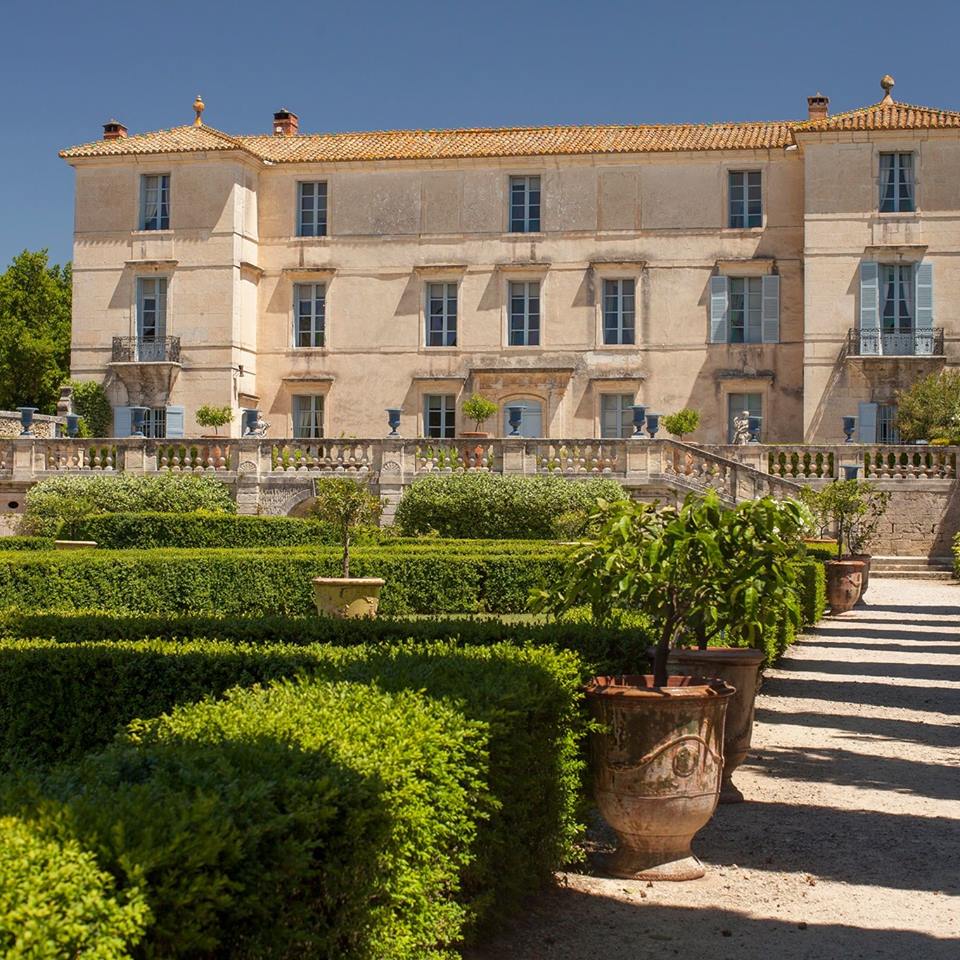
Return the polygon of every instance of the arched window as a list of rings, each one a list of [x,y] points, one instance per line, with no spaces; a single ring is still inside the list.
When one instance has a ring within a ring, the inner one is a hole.
[[[521,417],[518,435],[530,438],[544,438],[543,419],[543,402],[535,398],[521,397],[504,400],[501,405],[503,413],[503,436],[509,436],[513,433],[510,423],[510,407],[517,407],[521,408]]]

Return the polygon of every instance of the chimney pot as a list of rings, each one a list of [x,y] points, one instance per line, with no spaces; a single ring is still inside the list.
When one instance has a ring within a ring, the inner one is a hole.
[[[298,116],[285,108],[282,108],[273,115],[273,134],[279,136],[295,136],[298,132],[298,128],[299,120]]]
[[[807,98],[808,106],[808,119],[813,120],[822,119],[828,116],[829,108],[829,98],[818,91],[816,95]]]
[[[126,138],[128,134],[126,126],[115,119],[112,119],[103,125],[103,139],[108,140]]]

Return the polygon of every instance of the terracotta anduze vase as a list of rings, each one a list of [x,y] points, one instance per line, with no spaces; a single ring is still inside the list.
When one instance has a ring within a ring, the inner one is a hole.
[[[745,760],[751,745],[759,672],[765,658],[763,651],[748,648],[710,647],[705,650],[693,649],[678,649],[671,652],[669,661],[671,668],[682,674],[722,679],[737,691],[728,703],[725,720],[723,750],[724,760],[719,799],[720,804],[744,801],[743,794],[732,781],[732,774]]]
[[[585,689],[591,712],[603,727],[589,736],[596,800],[601,813],[616,833],[620,844],[606,865],[608,872],[617,877],[657,880],[688,880],[704,876],[704,867],[691,851],[692,837],[709,821],[717,805],[723,765],[724,714],[735,689],[724,681],[683,676],[670,677],[666,687],[656,687],[650,674],[594,678]]]
[[[854,607],[862,594],[864,561],[855,559],[825,561],[827,594],[831,614],[846,612]]]
[[[379,602],[379,595],[385,581],[379,578],[339,578],[317,577],[312,580],[314,591],[314,599],[318,614],[349,619],[377,616]]]
[[[852,559],[863,563],[862,576],[862,585],[860,593],[860,599],[866,594],[868,588],[872,555],[868,554],[854,554]]]

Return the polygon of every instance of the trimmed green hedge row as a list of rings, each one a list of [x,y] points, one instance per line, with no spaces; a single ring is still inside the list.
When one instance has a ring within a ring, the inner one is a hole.
[[[99,960],[119,960],[129,957],[129,948],[142,937],[148,917],[146,905],[140,889],[134,883],[118,896],[113,877],[98,865],[94,856],[72,839],[57,840],[32,823],[12,817],[0,817],[0,955],[8,959],[56,960],[67,957],[87,957]]]
[[[0,551],[30,551],[54,549],[54,542],[53,537],[28,536],[6,536],[0,538]]]
[[[299,548],[121,551],[74,551],[46,554],[11,554],[10,562],[0,564],[0,609],[17,606],[29,609],[82,609],[99,608],[138,613],[167,613],[190,612],[245,616],[275,613],[305,615],[314,611],[311,579],[316,576],[339,576],[339,552],[334,548]],[[383,614],[474,612],[521,612],[527,609],[530,590],[558,576],[565,551],[559,546],[530,555],[469,554],[443,550],[407,552],[382,548],[357,549],[351,553],[351,571],[354,576],[379,576],[386,581],[381,600]]]
[[[582,728],[578,707],[583,668],[573,654],[505,645],[460,649],[451,644],[381,648],[159,642],[81,644],[10,640],[0,642],[0,725],[6,762],[19,765],[72,759],[110,741],[119,726],[137,717],[154,717],[203,697],[293,677],[330,682],[375,683],[382,690],[407,698],[395,714],[408,718],[395,739],[418,743],[426,715],[414,708],[417,691],[452,708],[472,723],[469,738],[486,759],[474,775],[491,801],[474,798],[484,817],[468,828],[477,832],[460,875],[462,901],[480,924],[509,911],[573,855],[582,760],[577,747]],[[387,702],[366,710],[370,689],[354,703],[340,705],[323,716],[294,715],[280,737],[269,715],[250,722],[239,741],[222,747],[215,737],[198,750],[196,766],[182,776],[206,798],[200,806],[165,779],[134,787],[157,766],[166,769],[160,745],[142,762],[127,746],[112,748],[54,780],[53,794],[68,808],[71,820],[89,818],[90,828],[80,839],[92,843],[103,865],[118,876],[140,862],[159,863],[166,877],[160,888],[184,890],[193,854],[208,841],[201,815],[213,817],[211,831],[241,845],[261,829],[254,812],[285,782],[284,762],[296,773],[283,791],[321,792],[296,753],[308,746],[302,737],[320,737],[308,750],[338,756],[343,740],[369,760],[368,772],[391,776],[397,758],[377,748],[379,741],[394,743]],[[293,897],[301,887],[296,875],[274,885],[268,868],[278,853],[247,855],[220,850],[212,861],[242,857],[230,879],[268,907],[264,924],[286,915],[269,897]],[[196,911],[227,938],[243,918],[213,902],[185,903],[174,897],[180,911]],[[367,879],[391,864],[368,845],[348,867]],[[404,789],[418,797],[434,773],[435,757],[414,763],[416,775]],[[347,939],[342,955],[333,950],[324,956],[430,956],[429,952],[353,954]],[[166,725],[136,722],[127,743]],[[251,702],[259,712],[260,693],[230,695],[230,704]],[[363,819],[365,799],[353,796],[344,807]],[[423,861],[442,871],[450,855],[435,852]],[[216,705],[183,708],[209,719]],[[158,918],[153,881],[148,875],[147,899]],[[136,855],[116,844],[129,835],[138,846]],[[169,917],[170,929],[190,926],[189,919]],[[451,921],[447,940],[456,940],[460,928]],[[190,949],[219,949],[194,939]],[[360,890],[346,899],[366,903]],[[217,812],[226,805],[229,815],[223,822]],[[164,810],[182,810],[186,821]],[[234,788],[244,799],[233,806]],[[283,845],[276,835],[267,846]],[[237,763],[228,755],[240,749]]]

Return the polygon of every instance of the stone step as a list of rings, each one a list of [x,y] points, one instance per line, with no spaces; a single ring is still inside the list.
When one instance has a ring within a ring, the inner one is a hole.
[[[953,581],[957,579],[951,571],[935,569],[925,570],[897,571],[886,571],[876,572],[871,569],[870,579],[920,580]]]

